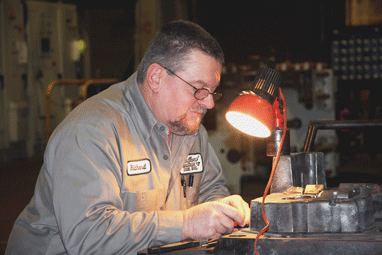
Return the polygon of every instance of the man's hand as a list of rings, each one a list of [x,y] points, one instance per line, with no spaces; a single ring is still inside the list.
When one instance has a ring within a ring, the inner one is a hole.
[[[227,204],[234,207],[239,211],[241,215],[244,220],[241,224],[241,222],[237,222],[237,225],[242,227],[245,225],[250,223],[250,209],[248,203],[243,200],[241,196],[237,195],[232,195],[218,200],[216,201],[221,202]]]
[[[243,226],[249,222],[250,215],[248,204],[242,200],[242,199],[239,195],[227,197],[214,202],[209,202],[201,204],[185,210],[183,215],[184,221],[182,240],[189,238],[196,240],[206,240],[212,238],[218,238],[222,235],[234,232],[234,223],[237,222],[238,226]]]

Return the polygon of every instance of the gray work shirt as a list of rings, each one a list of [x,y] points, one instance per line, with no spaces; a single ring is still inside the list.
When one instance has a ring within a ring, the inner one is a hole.
[[[34,197],[15,222],[7,247],[6,254],[133,254],[146,248],[180,241],[183,227],[183,210],[197,204],[229,195],[218,159],[208,140],[207,132],[202,125],[195,135],[181,136],[171,134],[170,145],[166,142],[169,132],[166,125],[157,121],[144,99],[138,87],[135,73],[128,80],[114,85],[76,107],[56,129],[50,139],[45,152],[43,165],[36,184]],[[186,191],[181,185],[185,183]]]

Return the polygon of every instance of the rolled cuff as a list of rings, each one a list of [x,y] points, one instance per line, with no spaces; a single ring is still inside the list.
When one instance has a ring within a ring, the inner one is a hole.
[[[158,246],[166,244],[180,242],[181,240],[183,228],[183,211],[158,211],[158,229],[156,238],[155,242],[153,246]]]

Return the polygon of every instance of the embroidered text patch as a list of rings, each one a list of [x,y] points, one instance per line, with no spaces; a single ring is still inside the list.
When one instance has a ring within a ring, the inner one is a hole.
[[[202,158],[201,154],[197,153],[198,154],[192,154],[188,155],[187,159],[183,166],[183,167],[180,172],[182,174],[189,174],[201,172],[203,171],[203,165]]]
[[[141,159],[143,160],[129,161],[127,164],[127,174],[130,175],[136,175],[148,173],[151,171],[151,164],[149,160],[150,159]]]

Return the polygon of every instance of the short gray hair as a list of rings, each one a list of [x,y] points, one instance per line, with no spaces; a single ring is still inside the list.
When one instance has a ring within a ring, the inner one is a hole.
[[[187,61],[190,51],[196,49],[214,58],[223,65],[224,63],[224,54],[217,40],[201,27],[193,22],[181,20],[177,20],[168,23],[163,26],[159,32],[155,35],[138,67],[137,74],[137,79],[138,83],[143,83],[148,69],[151,64],[155,63],[168,68],[175,72],[179,71],[183,68],[183,64]]]

